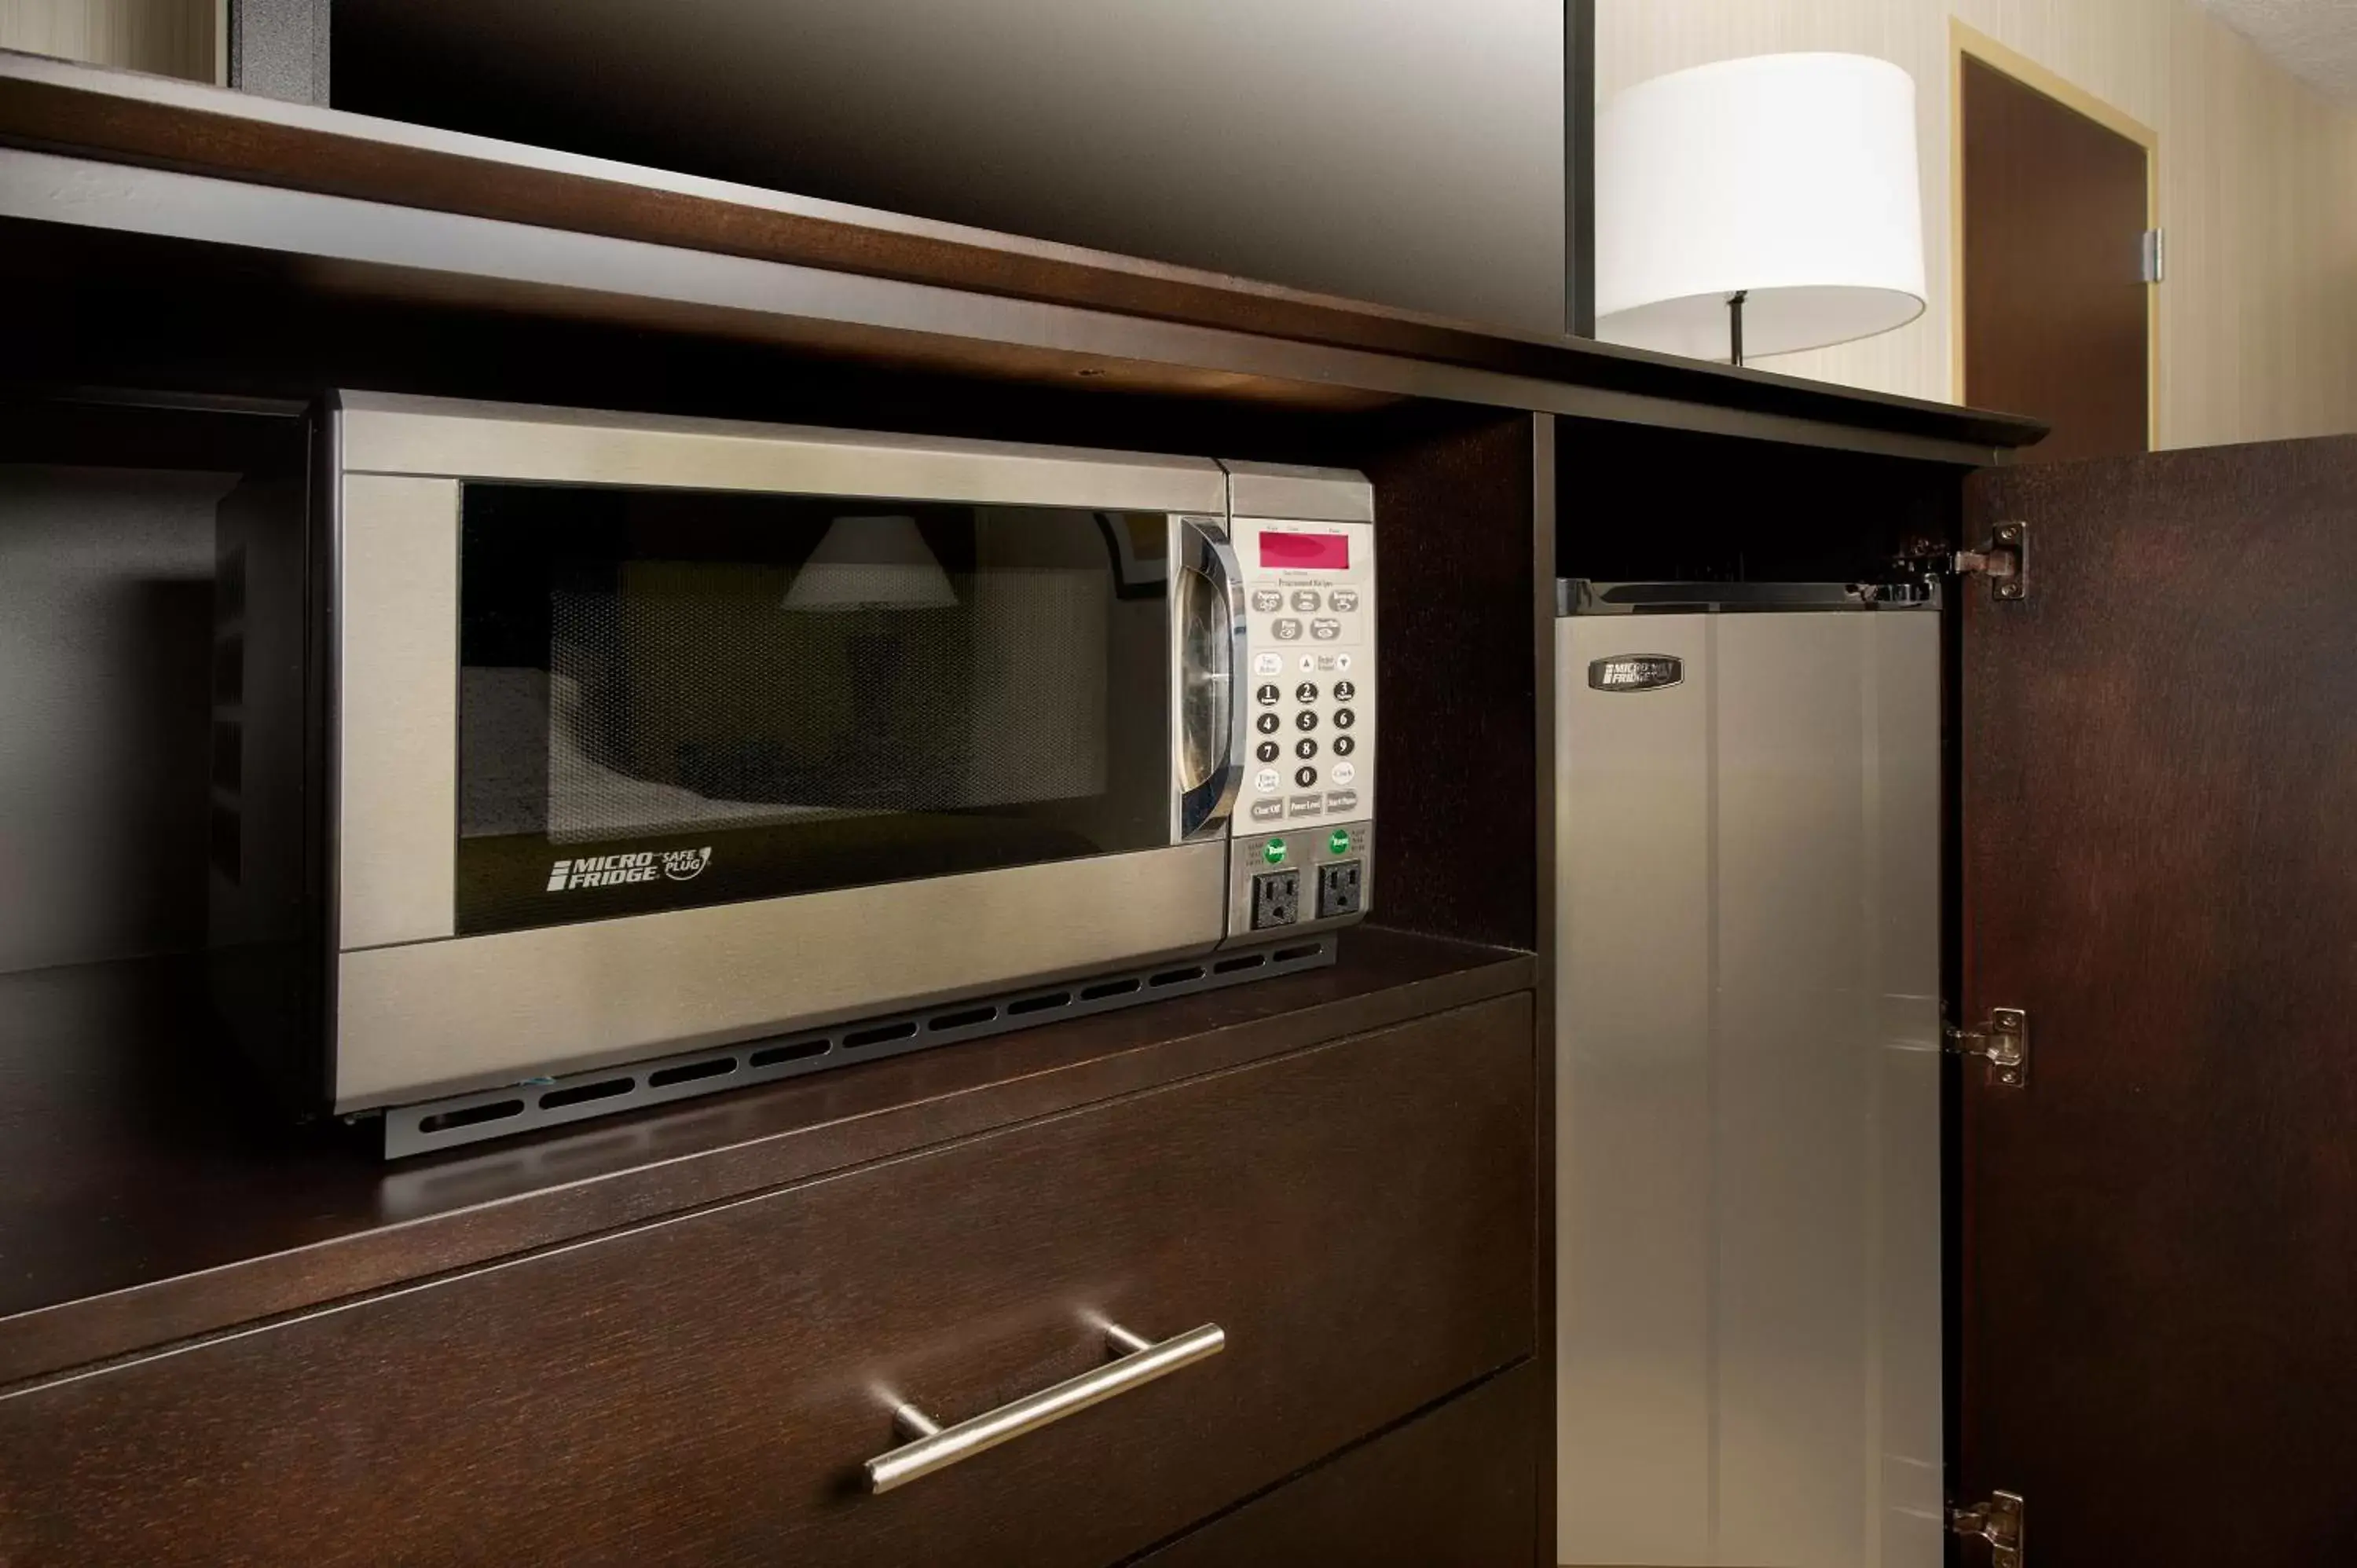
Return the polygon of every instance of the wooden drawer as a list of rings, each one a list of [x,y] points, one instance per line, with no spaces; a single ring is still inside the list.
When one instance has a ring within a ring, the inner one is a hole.
[[[1540,1551],[1540,1437],[1546,1419],[1545,1381],[1534,1361],[1523,1361],[1507,1372],[1258,1498],[1139,1561],[1139,1568],[1529,1568],[1553,1559]]]
[[[1090,1565],[1140,1549],[1533,1349],[1534,1101],[1531,1003],[1521,994],[791,1188],[412,1287],[0,1398],[0,1562],[764,1562]],[[1156,1339],[1211,1321],[1228,1330],[1225,1352],[881,1498],[860,1489],[859,1462],[895,1445],[888,1412],[894,1395],[954,1421],[1103,1363],[1092,1313]]]

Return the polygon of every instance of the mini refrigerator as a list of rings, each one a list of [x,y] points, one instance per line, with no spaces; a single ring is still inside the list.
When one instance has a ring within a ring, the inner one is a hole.
[[[1796,584],[1566,584],[1559,585],[1556,628],[1558,1563],[1569,1564],[1738,1564],[1759,1568],[1938,1568],[1943,1547],[1941,1137],[1941,624],[1936,589]]]

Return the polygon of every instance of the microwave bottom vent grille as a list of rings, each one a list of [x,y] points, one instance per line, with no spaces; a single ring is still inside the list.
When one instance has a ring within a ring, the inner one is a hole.
[[[388,1109],[382,1115],[383,1155],[395,1159],[759,1084],[875,1058],[1333,964],[1338,937],[1331,933],[1294,944],[1235,952],[1172,967],[1124,972],[1054,987],[1033,986],[920,1010],[845,1021],[828,1029],[772,1036]]]

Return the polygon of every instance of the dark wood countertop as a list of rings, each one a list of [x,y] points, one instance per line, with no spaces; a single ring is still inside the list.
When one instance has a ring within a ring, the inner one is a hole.
[[[226,1048],[209,1037],[200,975],[186,961],[101,965],[0,976],[0,1386],[571,1240],[1532,987],[1531,955],[1366,928],[1346,933],[1334,967],[835,1070],[534,1136],[388,1165],[328,1130],[298,1134],[247,1098]]]
[[[2037,441],[2046,427],[2028,419],[1692,361],[1581,339],[1520,333],[1138,260],[156,78],[0,51],[0,144],[85,160],[618,241],[1085,313],[1086,317],[1160,324],[1345,354],[1343,358],[1249,354],[1253,375],[1340,390],[1351,388],[1641,419],[1673,407],[1706,407],[1789,423],[1788,437],[1820,424],[1946,445],[1959,459]],[[440,288],[476,267],[491,274],[481,231],[419,233],[366,258],[295,236],[307,215],[279,209],[222,220],[205,238],[237,235],[266,249],[310,251],[342,269],[363,263],[413,273],[423,256],[447,254]],[[1211,358],[1206,339],[1115,334],[1097,344],[1062,326],[1026,343],[1004,338],[1003,370],[1036,375],[1075,355],[1163,359],[1235,377],[1233,349]],[[802,339],[856,353],[881,326],[874,303],[837,299],[820,308],[834,330]],[[61,214],[72,223],[168,230],[157,209],[110,216],[78,196],[79,211],[27,200],[16,215]],[[950,333],[990,338],[1004,317],[958,319]],[[939,306],[892,324],[942,337]],[[661,270],[644,255],[609,257],[619,275]],[[1168,383],[1217,394],[1218,375]],[[500,263],[501,298],[513,303],[518,278]],[[649,319],[684,325],[674,297],[668,315]],[[1395,364],[1388,374],[1363,361],[1370,355]]]

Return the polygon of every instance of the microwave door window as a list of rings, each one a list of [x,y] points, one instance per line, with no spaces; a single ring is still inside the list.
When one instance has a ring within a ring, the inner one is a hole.
[[[493,930],[1114,853],[1168,843],[1168,633],[1163,515],[561,487],[469,485],[463,493],[458,928]]]

